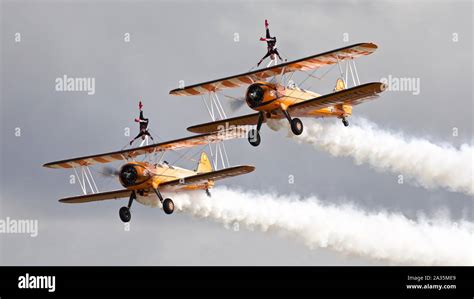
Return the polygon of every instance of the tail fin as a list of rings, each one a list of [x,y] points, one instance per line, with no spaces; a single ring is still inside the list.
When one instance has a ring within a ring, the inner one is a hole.
[[[346,89],[346,85],[343,79],[342,78],[338,78],[336,82],[336,84],[334,90],[335,92],[340,91]]]
[[[205,173],[213,171],[213,169],[210,161],[206,153],[202,151],[201,155],[200,160],[197,167],[196,172],[199,173]]]

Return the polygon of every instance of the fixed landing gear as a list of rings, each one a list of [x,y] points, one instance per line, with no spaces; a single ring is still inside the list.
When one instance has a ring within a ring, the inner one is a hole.
[[[293,133],[293,134],[298,135],[302,134],[303,130],[303,125],[302,121],[298,118],[291,118],[291,117],[287,110],[282,109],[283,113],[289,122],[290,124],[291,129]]]
[[[260,144],[261,140],[259,132],[264,119],[264,115],[263,112],[260,112],[259,115],[256,129],[253,129],[248,132],[248,139],[249,143],[253,146],[257,146]]]
[[[174,203],[170,198],[166,198],[162,203],[163,205],[163,209],[166,214],[172,214],[174,210]]]
[[[127,207],[121,207],[119,211],[119,215],[121,220],[125,223],[128,223],[131,219],[131,213],[129,208]]]
[[[349,126],[349,123],[345,117],[342,117],[342,123],[343,123],[345,127]]]
[[[128,223],[131,219],[131,214],[130,209],[134,200],[136,199],[136,194],[133,190],[130,196],[128,206],[120,208],[119,213],[120,218],[124,223]]]
[[[209,197],[211,197],[211,194],[209,189],[205,189],[206,195]]]
[[[169,198],[163,199],[163,198],[159,190],[158,189],[154,189],[154,190],[163,206],[163,209],[166,214],[172,214],[174,210],[174,202]]]
[[[296,135],[300,135],[303,131],[303,125],[302,121],[298,118],[293,118],[291,121],[291,128],[292,132]]]
[[[126,223],[130,222],[131,218],[131,213],[130,209],[134,200],[136,199],[136,192],[132,191],[129,201],[128,205],[120,208],[119,213],[120,219],[125,223]],[[174,211],[174,202],[169,198],[164,199],[159,191],[160,190],[155,189],[155,192],[163,206],[163,209],[166,214],[172,214]]]

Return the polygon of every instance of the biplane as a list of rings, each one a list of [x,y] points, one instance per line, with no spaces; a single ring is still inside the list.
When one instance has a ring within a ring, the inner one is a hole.
[[[240,134],[237,130],[228,134],[208,133],[170,141],[129,149],[106,153],[87,156],[47,163],[42,166],[50,168],[73,169],[80,181],[84,195],[59,199],[63,203],[82,203],[114,199],[129,198],[128,205],[119,209],[119,216],[123,222],[129,222],[131,218],[130,209],[134,200],[142,204],[155,207],[160,202],[166,215],[174,212],[174,203],[172,199],[163,197],[162,192],[176,192],[194,190],[204,190],[210,196],[209,189],[213,187],[216,181],[253,172],[255,167],[247,165],[229,167],[218,170],[213,169],[211,162],[205,152],[201,153],[200,159],[195,170],[185,169],[160,160],[166,151],[183,149],[201,145],[207,145],[220,142],[228,139],[235,138]],[[89,166],[96,164],[115,162],[116,161],[126,161],[114,174],[118,176],[119,182],[124,188],[119,190],[104,192],[99,192],[90,170]],[[149,161],[136,161],[137,156],[148,155]],[[153,157],[158,158],[161,151],[161,156],[159,161],[151,162]],[[80,173],[76,172],[79,167]],[[90,185],[87,188],[86,182]]]
[[[244,98],[240,99],[245,102],[249,107],[258,112],[236,117],[222,119],[189,127],[188,131],[196,133],[206,133],[229,129],[242,126],[256,126],[256,129],[248,130],[248,141],[254,146],[258,146],[260,142],[260,130],[263,123],[270,119],[287,119],[294,134],[299,136],[303,131],[303,122],[297,117],[336,117],[342,119],[343,126],[348,126],[347,117],[352,114],[352,107],[376,98],[386,87],[382,82],[376,82],[361,84],[353,59],[373,53],[378,47],[372,43],[360,43],[327,52],[245,73],[220,79],[175,89],[170,91],[170,95],[183,96],[191,96],[211,94],[227,89],[248,86]],[[300,88],[294,84],[283,84],[274,80],[278,76],[282,77],[286,74],[301,71],[317,70],[321,67],[338,64],[341,75],[337,80],[333,92],[323,95]],[[353,87],[348,88],[347,84],[349,70],[354,83]],[[341,66],[342,62],[346,63],[344,72]],[[273,76],[271,81],[265,80]]]

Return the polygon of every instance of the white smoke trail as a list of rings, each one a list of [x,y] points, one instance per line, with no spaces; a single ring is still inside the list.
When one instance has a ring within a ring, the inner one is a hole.
[[[314,197],[302,199],[297,196],[280,196],[273,194],[262,194],[220,187],[213,190],[213,195],[210,199],[201,192],[179,193],[174,198],[176,209],[199,217],[212,219],[230,225],[236,222],[250,229],[259,229],[263,231],[276,230],[300,237],[311,248],[329,248],[345,254],[367,257],[393,264],[416,265],[474,265],[474,227],[472,223],[463,221],[458,224],[440,220],[435,221],[426,219],[411,220],[402,215],[384,212],[367,213],[351,205],[326,205]]]
[[[325,122],[308,119],[304,121],[305,127],[302,135],[293,137],[295,141],[313,144],[315,148],[324,150],[337,157],[341,156],[354,158],[356,164],[366,163],[380,171],[389,171],[413,179],[415,184],[430,189],[441,187],[454,192],[460,192],[470,195],[474,194],[473,170],[474,166],[474,151],[472,145],[464,144],[458,149],[448,145],[438,145],[424,139],[407,137],[400,133],[393,133],[379,129],[375,124],[361,118],[353,118],[350,127],[344,127],[338,122]],[[272,129],[282,128],[273,123]]]

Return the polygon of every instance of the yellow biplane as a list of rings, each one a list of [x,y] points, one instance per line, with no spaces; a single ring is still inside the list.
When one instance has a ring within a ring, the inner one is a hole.
[[[258,146],[260,142],[260,132],[261,125],[270,119],[288,119],[293,134],[300,135],[303,131],[303,125],[299,117],[339,117],[345,126],[349,125],[346,118],[352,114],[352,107],[369,100],[373,99],[387,87],[382,83],[376,82],[361,84],[357,72],[354,61],[355,58],[373,53],[378,47],[372,43],[360,43],[324,53],[233,76],[180,88],[170,91],[170,95],[183,96],[214,94],[221,90],[248,85],[245,95],[245,103],[257,113],[231,118],[225,118],[189,127],[188,130],[195,133],[206,133],[230,129],[241,126],[256,126],[256,129],[248,130],[248,140],[254,146]],[[315,70],[325,66],[338,64],[341,75],[337,80],[333,93],[321,95],[311,91],[302,89],[292,84],[285,85],[265,80],[269,78],[299,71]],[[348,73],[352,75],[354,86],[350,88],[347,87]],[[345,73],[340,65],[345,61],[346,67]]]
[[[214,143],[238,137],[239,131],[235,131],[225,134],[209,133],[141,147],[59,161],[44,164],[43,167],[66,169],[74,169],[83,191],[84,195],[60,199],[61,203],[81,203],[123,198],[129,198],[128,206],[123,207],[118,211],[122,222],[129,222],[131,218],[130,208],[134,200],[142,204],[150,206],[158,206],[158,202],[160,202],[166,215],[174,212],[174,204],[171,198],[163,198],[162,192],[175,192],[193,190],[205,190],[210,197],[209,189],[213,187],[215,181],[252,172],[256,168],[247,165],[230,167],[214,171],[206,152],[202,152],[196,170],[190,170],[171,165],[166,162],[162,163],[161,159],[156,163],[150,162],[136,161],[135,157],[143,155],[154,156],[159,152],[163,155],[165,151],[176,150]],[[124,189],[106,192],[99,192],[90,170],[89,166],[96,164],[113,162],[115,161],[126,161],[115,174]]]

